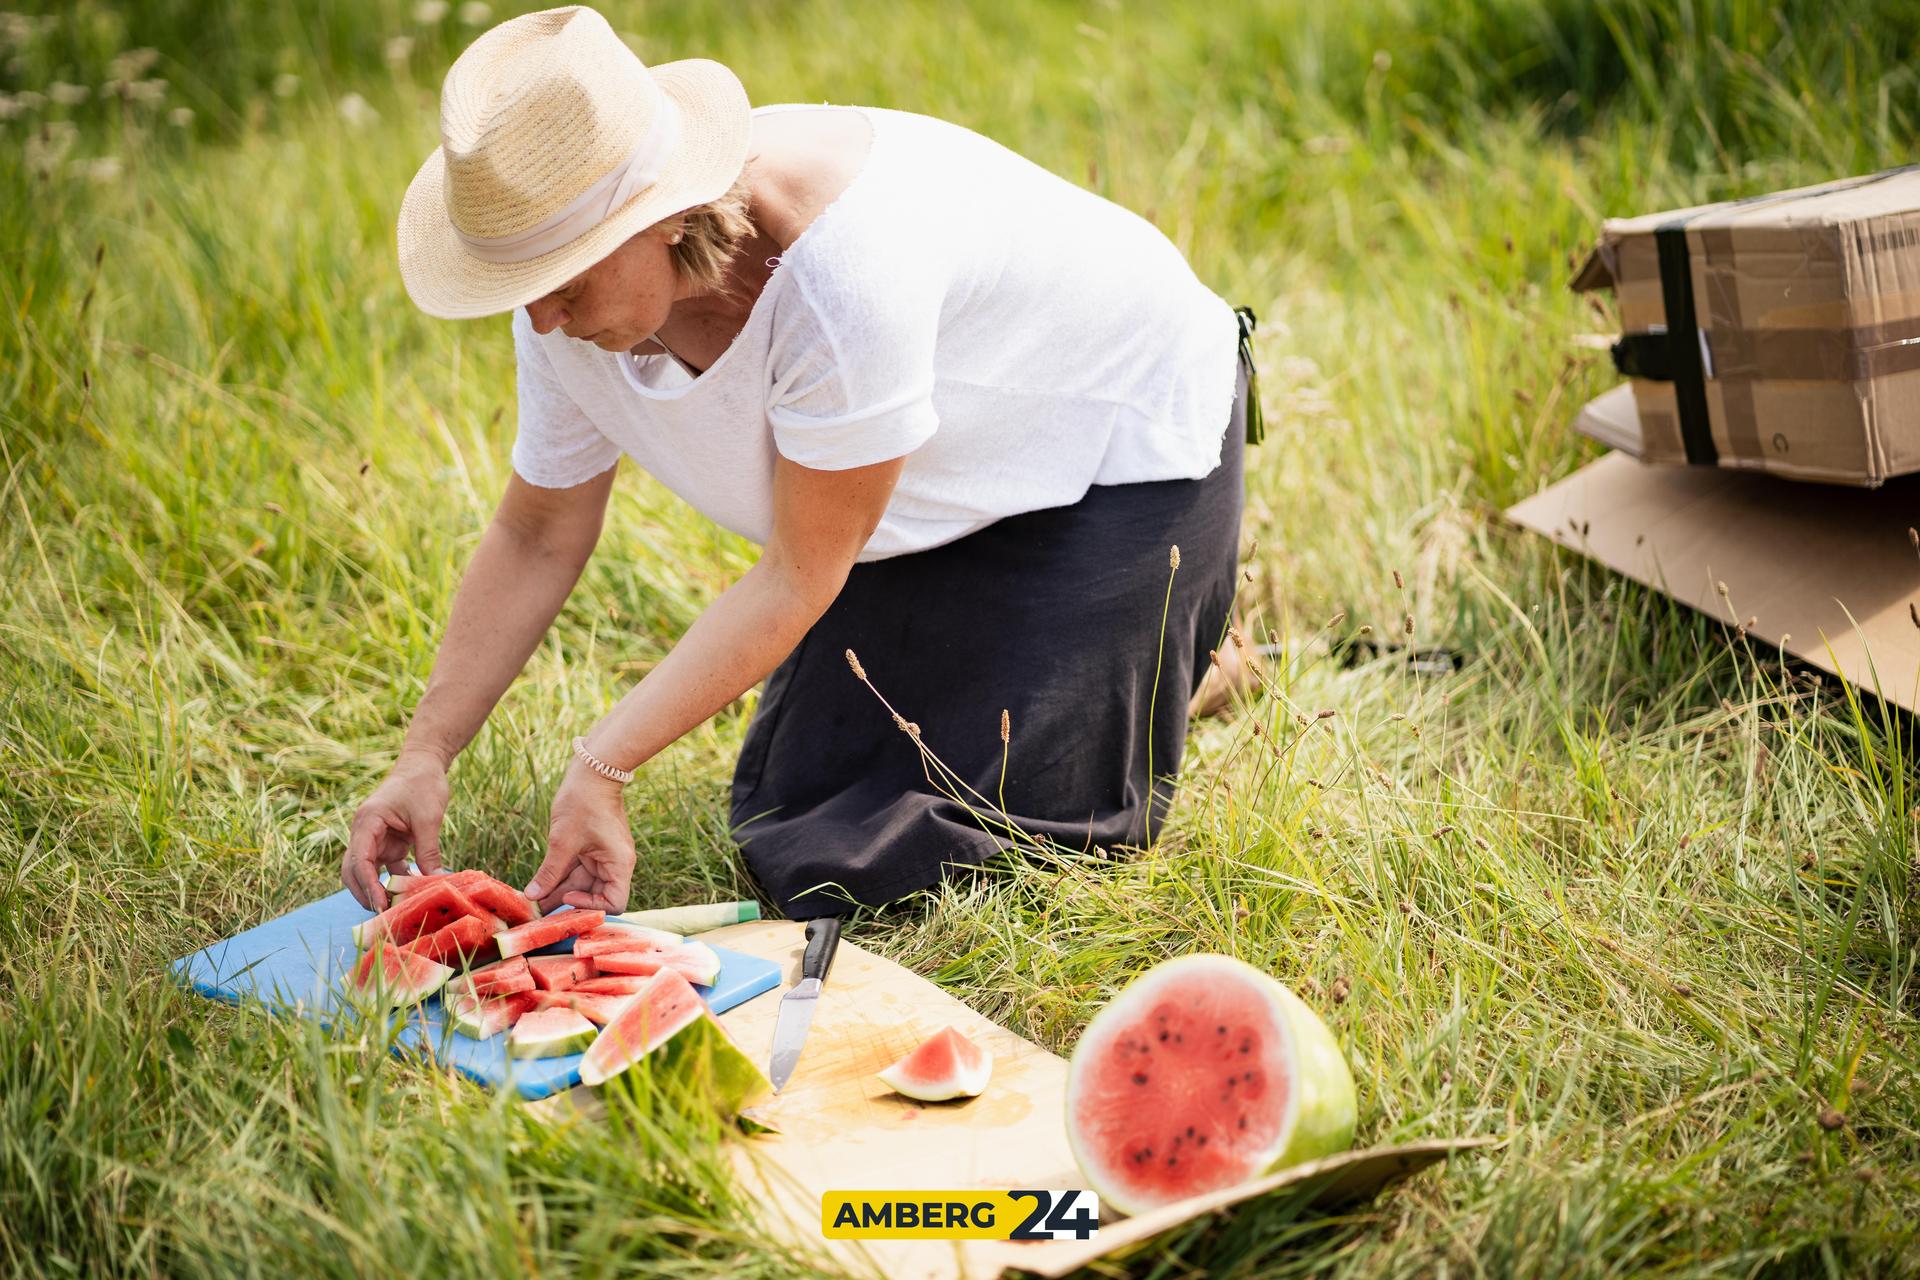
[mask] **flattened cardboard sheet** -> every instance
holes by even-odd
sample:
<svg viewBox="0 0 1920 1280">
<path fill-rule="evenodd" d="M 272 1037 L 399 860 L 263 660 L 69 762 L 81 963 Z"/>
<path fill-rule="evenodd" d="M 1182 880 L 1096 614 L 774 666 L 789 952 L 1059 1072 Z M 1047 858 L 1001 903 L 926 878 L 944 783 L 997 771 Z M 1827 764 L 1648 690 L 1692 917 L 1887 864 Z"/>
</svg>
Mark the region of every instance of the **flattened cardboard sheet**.
<svg viewBox="0 0 1920 1280">
<path fill-rule="evenodd" d="M 1732 626 L 1747 623 L 1747 632 L 1910 711 L 1920 711 L 1920 628 L 1912 611 L 1920 604 L 1920 557 L 1909 530 L 1920 524 L 1920 477 L 1906 477 L 1871 491 L 1804 483 L 1773 476 L 1708 468 L 1644 464 L 1612 452 L 1507 511 L 1508 518 Z"/>
<path fill-rule="evenodd" d="M 1066 1061 L 1000 1027 L 915 973 L 843 940 L 795 1074 L 781 1094 L 751 1113 L 780 1131 L 736 1144 L 741 1185 L 761 1189 L 769 1223 L 792 1243 L 852 1272 L 902 1280 L 983 1280 L 1011 1269 L 1057 1277 L 1095 1259 L 1134 1249 L 1170 1227 L 1258 1195 L 1309 1185 L 1314 1203 L 1363 1199 L 1457 1151 L 1489 1144 L 1487 1139 L 1425 1142 L 1340 1156 L 1128 1220 L 1109 1215 L 1091 1240 L 1050 1242 L 824 1241 L 820 1232 L 820 1198 L 823 1190 L 1084 1188 L 1064 1135 Z M 924 1104 L 896 1096 L 873 1077 L 943 1026 L 954 1026 L 992 1054 L 995 1068 L 987 1093 L 969 1102 Z M 804 943 L 803 926 L 791 921 L 759 921 L 705 933 L 701 940 L 780 964 L 783 992 L 797 976 Z M 745 1051 L 763 1064 L 769 1059 L 778 1001 L 773 993 L 726 1011 L 720 1018 Z M 589 1114 L 598 1107 L 583 1089 L 570 1096 Z"/>
</svg>

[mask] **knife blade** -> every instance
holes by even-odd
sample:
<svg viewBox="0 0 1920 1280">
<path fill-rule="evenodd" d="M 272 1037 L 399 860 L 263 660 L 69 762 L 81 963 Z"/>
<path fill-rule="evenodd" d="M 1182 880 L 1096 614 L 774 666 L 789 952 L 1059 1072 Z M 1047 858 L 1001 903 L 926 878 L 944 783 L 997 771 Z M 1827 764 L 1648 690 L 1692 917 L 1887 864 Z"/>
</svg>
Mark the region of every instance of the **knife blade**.
<svg viewBox="0 0 1920 1280">
<path fill-rule="evenodd" d="M 839 917 L 822 917 L 810 921 L 806 927 L 807 946 L 803 955 L 800 980 L 781 999 L 773 1041 L 769 1077 L 776 1093 L 782 1089 L 795 1070 L 810 1027 L 823 985 L 831 966 L 840 936 L 841 922 Z"/>
</svg>

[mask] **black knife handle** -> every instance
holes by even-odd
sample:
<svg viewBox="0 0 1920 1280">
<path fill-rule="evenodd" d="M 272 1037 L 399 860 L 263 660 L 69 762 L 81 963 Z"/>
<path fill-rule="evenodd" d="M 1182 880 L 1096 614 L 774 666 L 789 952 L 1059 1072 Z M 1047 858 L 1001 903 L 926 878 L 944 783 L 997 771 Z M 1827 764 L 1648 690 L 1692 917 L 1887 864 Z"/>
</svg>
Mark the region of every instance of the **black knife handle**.
<svg viewBox="0 0 1920 1280">
<path fill-rule="evenodd" d="M 821 917 L 807 923 L 805 933 L 807 944 L 802 960 L 801 979 L 816 978 L 824 981 L 831 966 L 840 936 L 841 922 L 840 917 Z"/>
</svg>

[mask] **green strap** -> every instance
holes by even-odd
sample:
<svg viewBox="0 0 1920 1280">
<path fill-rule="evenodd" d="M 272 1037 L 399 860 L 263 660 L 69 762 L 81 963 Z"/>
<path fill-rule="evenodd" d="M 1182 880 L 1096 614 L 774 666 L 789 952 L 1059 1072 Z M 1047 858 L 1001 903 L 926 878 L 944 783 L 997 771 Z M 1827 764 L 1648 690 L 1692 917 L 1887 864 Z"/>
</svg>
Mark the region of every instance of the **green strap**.
<svg viewBox="0 0 1920 1280">
<path fill-rule="evenodd" d="M 1250 307 L 1243 306 L 1233 309 L 1239 325 L 1238 357 L 1246 362 L 1248 373 L 1246 420 L 1246 444 L 1257 445 L 1264 439 L 1265 431 L 1264 420 L 1260 404 L 1257 367 L 1254 362 L 1250 339 L 1257 326 L 1257 316 Z"/>
</svg>

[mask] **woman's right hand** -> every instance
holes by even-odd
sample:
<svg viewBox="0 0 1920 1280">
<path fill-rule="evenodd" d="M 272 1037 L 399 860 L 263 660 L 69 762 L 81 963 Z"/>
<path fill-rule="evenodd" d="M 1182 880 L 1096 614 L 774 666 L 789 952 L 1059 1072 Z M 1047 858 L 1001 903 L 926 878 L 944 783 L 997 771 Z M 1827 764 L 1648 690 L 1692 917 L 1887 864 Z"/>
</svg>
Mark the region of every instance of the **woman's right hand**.
<svg viewBox="0 0 1920 1280">
<path fill-rule="evenodd" d="M 342 881 L 363 906 L 375 911 L 385 911 L 389 898 L 378 877 L 381 870 L 404 874 L 410 855 L 421 873 L 434 874 L 442 869 L 439 838 L 450 795 L 445 762 L 428 752 L 403 750 L 388 776 L 354 813 L 342 866 Z"/>
</svg>

